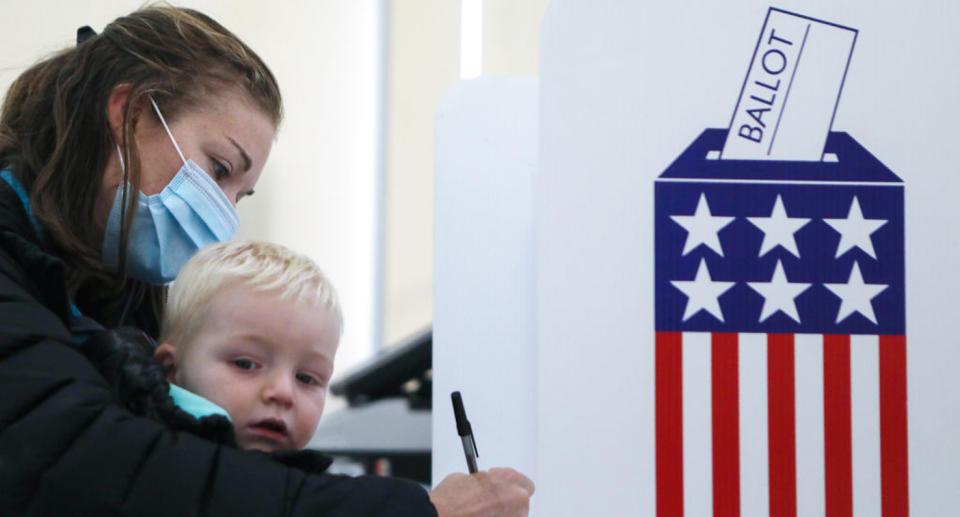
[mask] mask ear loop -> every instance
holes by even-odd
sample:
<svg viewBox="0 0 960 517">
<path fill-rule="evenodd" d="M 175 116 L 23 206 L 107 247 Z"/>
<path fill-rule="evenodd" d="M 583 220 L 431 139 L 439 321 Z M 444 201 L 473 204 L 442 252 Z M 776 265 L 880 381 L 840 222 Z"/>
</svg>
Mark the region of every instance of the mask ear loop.
<svg viewBox="0 0 960 517">
<path fill-rule="evenodd" d="M 187 160 L 185 159 L 184 155 L 181 150 L 171 132 L 155 101 L 151 95 L 150 100 L 162 124 L 175 148 L 184 164 L 185 165 L 187 164 Z"/>
<path fill-rule="evenodd" d="M 125 174 L 125 165 L 121 149 L 119 145 L 120 144 L 115 144 L 119 159 L 121 167 L 121 171 Z"/>
</svg>

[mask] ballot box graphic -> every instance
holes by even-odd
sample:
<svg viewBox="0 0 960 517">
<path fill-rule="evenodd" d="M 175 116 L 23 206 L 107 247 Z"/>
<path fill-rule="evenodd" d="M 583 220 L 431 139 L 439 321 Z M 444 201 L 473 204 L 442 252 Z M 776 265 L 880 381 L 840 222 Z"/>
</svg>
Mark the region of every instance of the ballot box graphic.
<svg viewBox="0 0 960 517">
<path fill-rule="evenodd" d="M 900 178 L 846 132 L 828 132 L 822 161 L 719 160 L 728 129 L 707 129 L 655 180 L 655 387 L 657 516 L 702 515 L 908 515 L 904 230 L 904 187 Z"/>
</svg>

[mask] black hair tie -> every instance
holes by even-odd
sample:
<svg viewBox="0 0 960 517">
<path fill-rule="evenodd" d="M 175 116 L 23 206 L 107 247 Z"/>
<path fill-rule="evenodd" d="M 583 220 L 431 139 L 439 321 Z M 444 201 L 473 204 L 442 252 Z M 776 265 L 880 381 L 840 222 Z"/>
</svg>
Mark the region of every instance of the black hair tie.
<svg viewBox="0 0 960 517">
<path fill-rule="evenodd" d="M 77 29 L 77 37 L 76 35 L 77 46 L 98 34 L 89 26 L 83 26 Z"/>
</svg>

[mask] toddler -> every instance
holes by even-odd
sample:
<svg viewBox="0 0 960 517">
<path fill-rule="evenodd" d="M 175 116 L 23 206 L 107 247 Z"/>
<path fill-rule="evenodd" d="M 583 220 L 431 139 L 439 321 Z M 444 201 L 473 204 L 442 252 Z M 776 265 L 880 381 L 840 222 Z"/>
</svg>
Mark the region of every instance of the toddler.
<svg viewBox="0 0 960 517">
<path fill-rule="evenodd" d="M 342 329 L 342 315 L 334 288 L 313 261 L 282 246 L 266 242 L 232 241 L 205 247 L 187 262 L 170 288 L 159 341 L 154 356 L 165 367 L 174 399 L 181 408 L 199 417 L 219 413 L 229 416 L 240 448 L 271 451 L 301 449 L 310 441 L 321 416 Z"/>
</svg>

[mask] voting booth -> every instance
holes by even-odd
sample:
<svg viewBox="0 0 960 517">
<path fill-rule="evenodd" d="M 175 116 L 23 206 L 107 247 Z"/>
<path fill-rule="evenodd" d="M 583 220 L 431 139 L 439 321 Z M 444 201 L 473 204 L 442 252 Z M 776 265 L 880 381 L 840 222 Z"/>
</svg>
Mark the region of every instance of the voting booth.
<svg viewBox="0 0 960 517">
<path fill-rule="evenodd" d="M 867 516 L 948 515 L 960 505 L 955 429 L 960 425 L 959 343 L 954 326 L 960 276 L 954 271 L 960 252 L 955 120 L 960 119 L 960 74 L 954 64 L 960 42 L 953 29 L 960 7 L 950 2 L 842 2 L 642 2 L 554 0 L 541 25 L 541 67 L 535 93 L 520 94 L 479 82 L 456 109 L 456 131 L 438 122 L 455 111 L 438 112 L 437 159 L 437 188 L 437 260 L 435 370 L 456 372 L 434 391 L 434 476 L 465 468 L 450 414 L 442 415 L 451 390 L 461 387 L 479 447 L 481 467 L 518 466 L 538 483 L 530 515 L 773 516 Z M 475 275 L 502 278 L 533 293 L 505 299 L 503 286 L 477 284 Z M 529 210 L 497 204 L 503 193 L 530 188 Z M 536 99 L 536 125 L 517 125 L 518 106 Z M 483 328 L 518 328 L 529 313 L 534 323 L 529 332 L 492 334 Z M 532 256 L 529 272 L 510 261 Z M 495 434 L 505 427 L 524 441 Z M 484 446 L 499 451 L 485 463 Z"/>
</svg>

